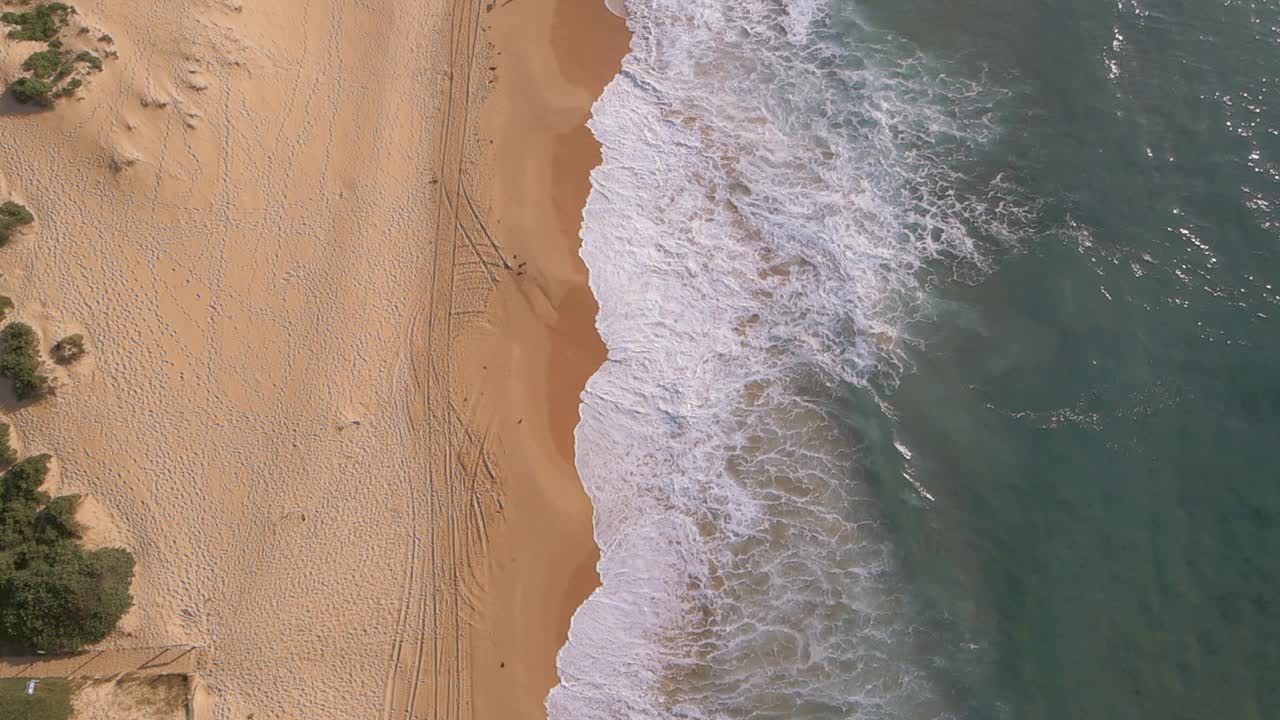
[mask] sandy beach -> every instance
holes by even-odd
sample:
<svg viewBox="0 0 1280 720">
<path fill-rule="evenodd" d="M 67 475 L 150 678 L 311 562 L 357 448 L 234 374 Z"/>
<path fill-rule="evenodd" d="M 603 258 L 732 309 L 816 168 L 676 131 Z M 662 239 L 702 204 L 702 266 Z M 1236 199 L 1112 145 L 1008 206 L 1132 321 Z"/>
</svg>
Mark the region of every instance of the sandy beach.
<svg viewBox="0 0 1280 720">
<path fill-rule="evenodd" d="M 573 471 L 572 433 L 582 384 L 604 357 L 576 243 L 581 207 L 598 150 L 581 123 L 626 50 L 626 29 L 596 0 L 523 0 L 502 4 L 407 0 L 368 5 L 330 0 L 196 0 L 178 5 L 151 0 L 87 0 L 72 23 L 111 36 L 115 53 L 86 87 L 48 112 L 0 101 L 0 192 L 29 206 L 38 222 L 0 250 L 0 290 L 49 345 L 72 331 L 85 335 L 90 355 L 76 366 L 55 370 L 57 396 L 30 406 L 2 399 L 21 451 L 55 454 L 57 490 L 91 496 L 95 537 L 126 544 L 138 558 L 134 608 L 106 646 L 198 645 L 215 718 L 539 717 L 572 610 L 596 585 L 589 505 Z M 8 83 L 37 44 L 8 42 L 0 50 L 0 74 Z"/>
</svg>

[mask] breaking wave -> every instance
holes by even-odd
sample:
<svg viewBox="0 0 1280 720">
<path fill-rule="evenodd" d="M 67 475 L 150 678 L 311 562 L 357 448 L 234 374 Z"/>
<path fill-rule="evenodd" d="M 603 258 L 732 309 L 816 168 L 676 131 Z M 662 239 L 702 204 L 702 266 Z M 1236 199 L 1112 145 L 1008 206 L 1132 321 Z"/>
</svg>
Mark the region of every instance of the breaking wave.
<svg viewBox="0 0 1280 720">
<path fill-rule="evenodd" d="M 600 718 L 945 718 L 953 714 L 946 694 L 930 676 L 939 651 L 914 619 L 870 491 L 858 477 L 855 445 L 832 400 L 849 387 L 891 381 L 906 370 L 913 323 L 929 315 L 929 276 L 941 270 L 982 273 L 986 244 L 1011 239 L 1024 218 L 1002 177 L 967 178 L 966 167 L 997 134 L 1002 94 L 979 80 L 947 77 L 910 45 L 818 0 L 627 0 L 633 50 L 595 107 L 591 128 L 603 146 L 603 164 L 594 171 L 581 234 L 610 359 L 587 384 L 577 436 L 577 464 L 593 504 L 603 586 L 578 610 L 558 664 L 562 681 L 548 697 L 553 720 Z"/>
</svg>

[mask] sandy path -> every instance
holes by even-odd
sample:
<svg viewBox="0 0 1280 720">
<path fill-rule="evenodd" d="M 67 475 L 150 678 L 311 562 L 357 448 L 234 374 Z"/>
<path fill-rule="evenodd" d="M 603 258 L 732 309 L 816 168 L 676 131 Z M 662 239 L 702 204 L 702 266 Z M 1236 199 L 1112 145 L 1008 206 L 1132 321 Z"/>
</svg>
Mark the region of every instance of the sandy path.
<svg viewBox="0 0 1280 720">
<path fill-rule="evenodd" d="M 0 678 L 43 678 L 47 677 L 66 678 L 115 676 L 125 673 L 141 675 L 189 674 L 199 671 L 205 653 L 201 648 L 187 647 L 110 648 L 87 651 L 69 656 L 0 657 Z"/>
</svg>

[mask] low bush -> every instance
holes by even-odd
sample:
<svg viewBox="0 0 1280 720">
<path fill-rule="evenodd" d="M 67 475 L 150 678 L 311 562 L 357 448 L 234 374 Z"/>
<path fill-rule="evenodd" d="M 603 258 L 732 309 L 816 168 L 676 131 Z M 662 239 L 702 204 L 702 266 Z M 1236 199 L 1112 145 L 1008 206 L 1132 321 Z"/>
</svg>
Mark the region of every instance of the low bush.
<svg viewBox="0 0 1280 720">
<path fill-rule="evenodd" d="M 38 341 L 36 333 L 28 324 L 13 321 L 0 331 L 0 377 L 5 377 L 13 382 L 15 395 L 18 400 L 25 400 L 41 396 L 48 387 L 48 378 L 39 372 L 41 363 L 38 351 Z"/>
<path fill-rule="evenodd" d="M 7 296 L 0 295 L 0 320 L 3 320 L 11 312 L 12 312 L 15 306 L 11 298 Z"/>
<path fill-rule="evenodd" d="M 0 15 L 0 22 L 15 26 L 8 33 L 9 37 L 16 40 L 39 41 L 47 41 L 55 38 L 68 23 L 68 18 L 75 11 L 71 6 L 60 2 L 51 2 L 37 4 L 33 9 L 21 12 L 6 12 Z"/>
<path fill-rule="evenodd" d="M 53 99 L 71 96 L 83 83 L 83 73 L 90 71 L 102 71 L 104 66 L 102 56 L 87 49 L 74 54 L 65 49 L 59 34 L 67 22 L 67 16 L 75 10 L 61 3 L 42 3 L 33 10 L 21 13 L 9 12 L 0 16 L 3 21 L 16 27 L 9 32 L 11 37 L 46 41 L 48 48 L 32 53 L 21 65 L 30 75 L 15 80 L 11 87 L 14 97 L 21 103 L 48 103 Z M 87 28 L 81 27 L 82 34 L 88 32 Z"/>
<path fill-rule="evenodd" d="M 58 363 L 63 364 L 73 363 L 83 357 L 86 352 L 83 335 L 74 334 L 63 338 L 53 345 L 50 353 Z"/>
<path fill-rule="evenodd" d="M 48 49 L 31 54 L 23 63 L 22 68 L 32 73 L 33 76 L 39 79 L 50 79 L 62 69 L 66 61 L 65 54 L 59 49 Z"/>
<path fill-rule="evenodd" d="M 75 92 L 84 83 L 82 66 L 94 71 L 102 71 L 104 62 L 98 54 L 86 50 L 73 55 L 69 52 L 51 46 L 51 48 L 33 53 L 25 60 L 22 66 L 31 75 L 17 79 L 11 87 L 16 99 L 22 103 L 47 102 L 51 99 L 65 97 Z"/>
<path fill-rule="evenodd" d="M 17 454 L 11 444 L 11 427 L 6 423 L 0 422 L 0 467 L 7 467 L 13 465 L 17 459 Z"/>
<path fill-rule="evenodd" d="M 21 226 L 34 222 L 34 217 L 26 207 L 11 201 L 0 204 L 0 246 L 9 241 L 13 232 Z"/>
<path fill-rule="evenodd" d="M 74 61 L 86 64 L 94 70 L 99 71 L 103 70 L 103 60 L 96 54 L 89 51 L 83 51 L 74 56 Z"/>
<path fill-rule="evenodd" d="M 77 90 L 82 86 L 82 80 L 78 77 L 73 77 L 56 91 L 51 96 L 55 98 L 63 98 L 71 96 Z"/>
<path fill-rule="evenodd" d="M 10 88 L 16 100 L 24 104 L 47 101 L 54 89 L 54 85 L 49 82 L 28 76 L 19 78 L 13 82 Z"/>
</svg>

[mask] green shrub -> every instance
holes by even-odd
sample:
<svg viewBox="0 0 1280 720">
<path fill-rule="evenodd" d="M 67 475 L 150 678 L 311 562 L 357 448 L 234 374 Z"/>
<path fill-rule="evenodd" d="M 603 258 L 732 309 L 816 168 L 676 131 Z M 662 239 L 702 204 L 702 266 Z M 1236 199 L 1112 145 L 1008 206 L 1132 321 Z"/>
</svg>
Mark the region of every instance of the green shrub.
<svg viewBox="0 0 1280 720">
<path fill-rule="evenodd" d="M 59 99 L 69 97 L 74 94 L 75 91 L 80 88 L 82 84 L 82 80 L 77 77 L 73 77 L 65 84 L 53 93 L 51 97 Z"/>
<path fill-rule="evenodd" d="M 84 529 L 83 525 L 74 517 L 80 500 L 80 495 L 73 495 L 53 497 L 39 513 L 36 518 L 37 528 L 37 536 L 49 541 L 55 541 L 59 539 L 81 539 Z"/>
<path fill-rule="evenodd" d="M 67 25 L 69 15 L 75 11 L 71 6 L 60 2 L 40 3 L 31 10 L 23 12 L 6 12 L 0 15 L 0 22 L 15 26 L 7 35 L 16 40 L 47 41 L 56 37 L 63 27 Z"/>
<path fill-rule="evenodd" d="M 14 81 L 10 88 L 16 100 L 21 103 L 26 104 L 46 100 L 55 87 L 49 82 L 32 77 L 22 77 Z"/>
<path fill-rule="evenodd" d="M 22 67 L 31 75 L 16 80 L 11 87 L 16 99 L 24 103 L 28 103 L 69 96 L 82 86 L 83 82 L 76 65 L 83 65 L 95 71 L 103 70 L 103 59 L 91 51 L 82 51 L 73 56 L 62 50 L 51 48 L 34 53 L 25 60 Z"/>
<path fill-rule="evenodd" d="M 134 559 L 126 550 L 113 548 L 85 551 L 73 542 L 65 541 L 47 545 L 29 544 L 16 552 L 13 571 L 0 578 L 0 636 L 8 642 L 25 648 L 54 652 L 69 652 L 104 639 L 132 604 L 129 588 L 134 569 Z"/>
<path fill-rule="evenodd" d="M 0 467 L 7 467 L 13 465 L 17 459 L 17 455 L 11 444 L 11 426 L 6 423 L 0 422 Z"/>
<path fill-rule="evenodd" d="M 64 67 L 66 57 L 62 51 L 55 49 L 48 49 L 31 54 L 23 63 L 22 68 L 32 73 L 33 76 L 39 79 L 47 79 L 52 77 Z"/>
<path fill-rule="evenodd" d="M 50 495 L 39 489 L 47 477 L 49 456 L 41 455 L 25 459 L 15 464 L 0 477 L 0 576 L 15 569 L 16 551 L 38 541 L 38 518 L 41 507 L 50 501 Z"/>
<path fill-rule="evenodd" d="M 11 298 L 7 296 L 0 295 L 0 320 L 2 320 L 13 310 L 15 306 Z"/>
<path fill-rule="evenodd" d="M 111 35 L 105 33 L 97 38 L 98 42 L 105 44 L 113 44 L 114 41 Z"/>
<path fill-rule="evenodd" d="M 0 477 L 0 645 L 28 650 L 71 651 L 106 638 L 132 602 L 129 592 L 135 561 L 127 551 L 113 548 L 87 551 L 75 542 L 83 530 L 74 515 L 80 497 L 72 495 L 53 498 L 40 489 L 47 475 L 50 456 L 38 455 L 19 461 Z"/>
<path fill-rule="evenodd" d="M 41 363 L 37 349 L 38 345 L 37 335 L 29 325 L 19 322 L 12 322 L 0 331 L 0 375 L 13 381 L 15 394 L 18 400 L 26 400 L 40 396 L 47 388 L 48 378 L 39 373 Z"/>
<path fill-rule="evenodd" d="M 12 234 L 18 227 L 34 222 L 34 217 L 26 207 L 11 201 L 0 204 L 0 246 L 9 241 Z"/>
<path fill-rule="evenodd" d="M 12 465 L 0 478 L 0 502 L 7 504 L 17 501 L 29 500 L 38 505 L 48 502 L 49 496 L 39 489 L 46 479 L 51 458 L 47 453 L 28 457 Z M 5 549 L 1 543 L 0 549 Z"/>
<path fill-rule="evenodd" d="M 75 56 L 74 61 L 89 65 L 93 69 L 99 71 L 103 70 L 103 60 L 97 55 L 89 51 L 82 51 Z"/>
<path fill-rule="evenodd" d="M 73 334 L 58 341 L 51 349 L 51 353 L 57 363 L 64 364 L 72 363 L 83 357 L 86 352 L 83 335 Z"/>
</svg>

